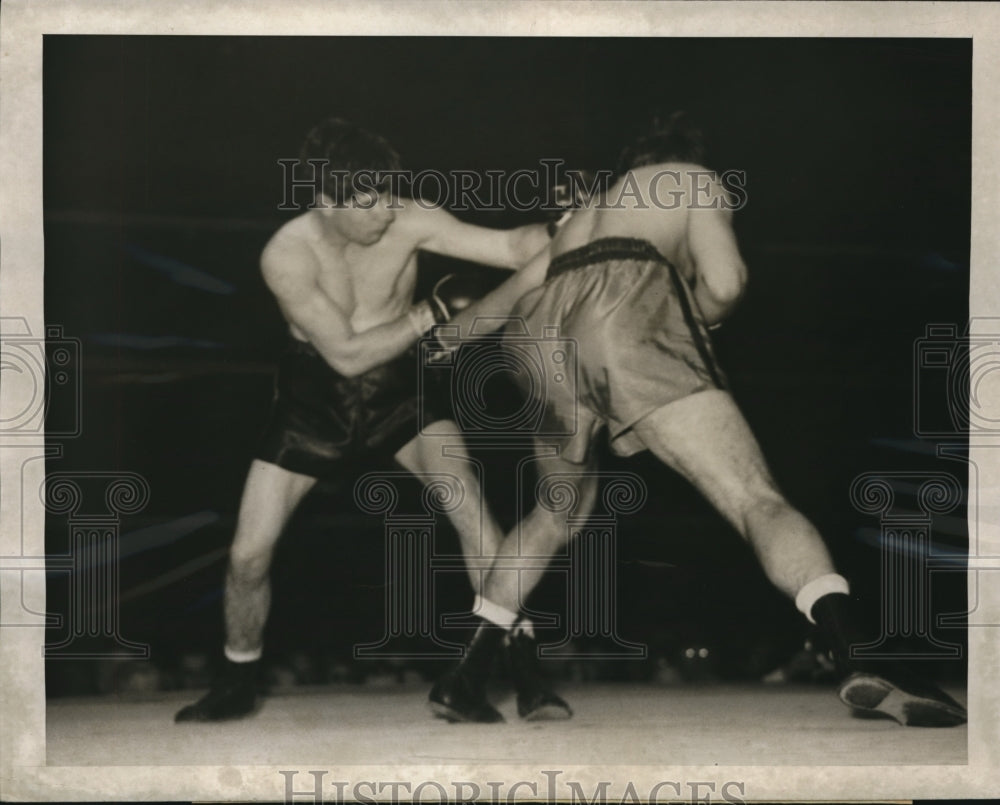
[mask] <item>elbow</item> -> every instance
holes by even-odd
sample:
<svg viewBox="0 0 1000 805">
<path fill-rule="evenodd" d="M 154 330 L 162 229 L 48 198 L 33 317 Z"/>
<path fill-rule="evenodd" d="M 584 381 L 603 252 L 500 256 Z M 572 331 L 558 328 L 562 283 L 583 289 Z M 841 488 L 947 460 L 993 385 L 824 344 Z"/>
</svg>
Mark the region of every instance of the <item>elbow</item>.
<svg viewBox="0 0 1000 805">
<path fill-rule="evenodd" d="M 349 358 L 338 361 L 339 365 L 334 367 L 343 377 L 350 379 L 355 378 L 363 374 L 371 367 L 366 363 L 357 358 Z"/>
<path fill-rule="evenodd" d="M 731 277 L 722 282 L 703 282 L 695 290 L 695 297 L 704 314 L 709 325 L 717 324 L 729 317 L 743 298 L 746 287 L 745 273 L 741 278 Z"/>
<path fill-rule="evenodd" d="M 707 303 L 710 308 L 718 311 L 724 316 L 728 315 L 739 303 L 742 298 L 743 294 L 742 290 L 735 287 L 714 288 L 706 288 L 701 298 Z"/>
<path fill-rule="evenodd" d="M 334 367 L 339 374 L 345 378 L 352 379 L 357 377 L 364 373 L 365 367 L 361 366 L 360 364 L 348 362 L 341 362 Z"/>
<path fill-rule="evenodd" d="M 364 373 L 369 367 L 358 350 L 341 348 L 334 352 L 330 352 L 323 355 L 327 363 L 339 374 L 346 378 L 354 378 Z"/>
<path fill-rule="evenodd" d="M 722 306 L 731 308 L 738 304 L 745 294 L 747 283 L 747 272 L 745 266 L 740 265 L 737 270 L 732 271 L 726 276 L 724 281 L 718 281 L 711 283 L 709 290 L 712 297 Z"/>
</svg>

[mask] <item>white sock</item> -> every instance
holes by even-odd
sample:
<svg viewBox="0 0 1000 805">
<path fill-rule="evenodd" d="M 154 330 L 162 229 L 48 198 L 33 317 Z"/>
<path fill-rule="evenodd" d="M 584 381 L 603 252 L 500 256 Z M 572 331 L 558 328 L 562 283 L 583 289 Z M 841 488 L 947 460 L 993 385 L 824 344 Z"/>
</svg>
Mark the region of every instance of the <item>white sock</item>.
<svg viewBox="0 0 1000 805">
<path fill-rule="evenodd" d="M 816 578 L 807 583 L 800 589 L 795 598 L 796 607 L 804 614 L 811 623 L 816 624 L 811 612 L 813 607 L 817 600 L 830 593 L 841 593 L 849 595 L 849 583 L 842 575 L 831 573 Z"/>
<path fill-rule="evenodd" d="M 229 646 L 224 646 L 224 654 L 227 659 L 235 663 L 247 663 L 256 661 L 260 659 L 262 655 L 262 649 L 258 648 L 254 650 L 246 651 L 241 651 L 229 648 Z"/>
<path fill-rule="evenodd" d="M 473 611 L 484 619 L 505 629 L 510 630 L 517 620 L 518 615 L 500 605 L 488 600 L 477 594 L 474 602 Z"/>
</svg>

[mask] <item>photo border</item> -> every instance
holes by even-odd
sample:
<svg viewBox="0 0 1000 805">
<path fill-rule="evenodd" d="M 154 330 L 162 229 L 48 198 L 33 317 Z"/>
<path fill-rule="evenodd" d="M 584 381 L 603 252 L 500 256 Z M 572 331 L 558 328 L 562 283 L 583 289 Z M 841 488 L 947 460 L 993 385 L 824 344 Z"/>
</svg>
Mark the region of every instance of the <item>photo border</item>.
<svg viewBox="0 0 1000 805">
<path fill-rule="evenodd" d="M 342 36 L 363 35 L 755 37 L 960 37 L 973 39 L 972 197 L 970 318 L 1000 316 L 1000 274 L 993 265 L 1000 253 L 998 136 L 1000 124 L 1000 7 L 978 3 L 622 2 L 429 2 L 421 4 L 293 2 L 286 3 L 106 2 L 7 0 L 0 11 L 0 234 L 0 316 L 24 318 L 32 334 L 46 333 L 43 311 L 42 118 L 42 39 L 45 34 Z M 1000 647 L 993 629 L 969 626 L 968 765 L 958 766 L 721 767 L 717 766 L 564 766 L 561 771 L 589 791 L 601 780 L 631 781 L 640 793 L 663 780 L 715 782 L 717 792 L 727 781 L 745 781 L 745 800 L 846 800 L 987 797 L 1000 793 L 1000 697 L 994 671 L 1000 667 Z M 6 628 L 0 643 L 0 795 L 4 800 L 215 800 L 284 799 L 283 767 L 59 767 L 46 765 L 43 627 Z M 0 437 L 0 523 L 0 556 L 44 555 L 44 507 L 39 499 L 20 501 L 23 450 L 45 451 L 41 435 L 31 439 Z M 540 779 L 539 768 L 485 763 L 402 767 L 356 766 L 328 768 L 328 779 L 474 781 Z M 9 612 L 24 605 L 36 612 L 45 612 L 45 577 L 7 566 L 0 569 L 0 611 Z M 978 469 L 978 499 L 995 510 L 1000 491 L 999 442 L 970 440 L 970 463 Z M 983 623 L 1000 623 L 1000 585 L 988 584 L 989 569 L 970 570 L 986 577 L 968 586 Z M 1000 518 L 987 517 L 969 529 L 978 534 L 979 557 L 1000 556 Z M 10 404 L 10 389 L 0 383 L 0 407 Z"/>
</svg>

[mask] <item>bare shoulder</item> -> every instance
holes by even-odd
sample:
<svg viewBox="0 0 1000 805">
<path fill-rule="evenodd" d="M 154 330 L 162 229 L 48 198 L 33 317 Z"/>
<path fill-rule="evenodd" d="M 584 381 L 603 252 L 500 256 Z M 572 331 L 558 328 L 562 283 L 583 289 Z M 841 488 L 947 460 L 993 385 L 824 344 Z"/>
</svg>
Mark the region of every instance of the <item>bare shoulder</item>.
<svg viewBox="0 0 1000 805">
<path fill-rule="evenodd" d="M 260 265 L 265 281 L 272 290 L 290 287 L 300 283 L 313 281 L 318 271 L 318 262 L 314 251 L 309 242 L 310 232 L 309 223 L 305 216 L 300 216 L 284 224 L 271 238 L 265 246 L 261 254 Z"/>
<path fill-rule="evenodd" d="M 586 244 L 592 237 L 597 221 L 597 206 L 600 202 L 592 198 L 585 207 L 575 210 L 560 228 L 552 240 L 551 247 L 552 256 L 556 256 Z"/>
<path fill-rule="evenodd" d="M 696 163 L 671 162 L 650 165 L 631 171 L 637 191 L 644 200 L 661 209 L 675 209 L 682 206 L 689 210 L 715 209 L 726 212 L 730 211 L 731 205 L 727 203 L 728 192 L 720 176 L 716 171 Z"/>
<path fill-rule="evenodd" d="M 416 247 L 434 237 L 442 228 L 447 226 L 454 220 L 450 213 L 439 206 L 407 198 L 395 198 L 393 203 L 396 216 L 392 229 L 396 237 L 410 241 L 412 246 Z"/>
</svg>

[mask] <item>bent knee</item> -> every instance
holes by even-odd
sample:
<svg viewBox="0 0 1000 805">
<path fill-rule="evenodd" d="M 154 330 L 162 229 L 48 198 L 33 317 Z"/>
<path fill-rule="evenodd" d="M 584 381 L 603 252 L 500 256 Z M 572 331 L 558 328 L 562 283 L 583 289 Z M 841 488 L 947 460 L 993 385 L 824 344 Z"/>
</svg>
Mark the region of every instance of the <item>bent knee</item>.
<svg viewBox="0 0 1000 805">
<path fill-rule="evenodd" d="M 779 516 L 789 511 L 795 511 L 791 505 L 777 489 L 769 489 L 751 499 L 745 509 L 745 515 L 761 517 L 770 517 Z"/>
<path fill-rule="evenodd" d="M 695 483 L 723 517 L 743 533 L 745 521 L 758 513 L 765 513 L 788 505 L 783 495 L 765 468 L 754 468 L 753 472 L 728 472 L 720 473 L 709 483 Z"/>
<path fill-rule="evenodd" d="M 747 496 L 742 502 L 736 515 L 737 525 L 738 530 L 745 536 L 756 527 L 767 527 L 767 524 L 781 520 L 790 515 L 797 515 L 798 513 L 777 488 L 771 485 Z"/>
<path fill-rule="evenodd" d="M 267 578 L 271 566 L 272 553 L 271 549 L 250 548 L 234 545 L 230 551 L 228 573 L 237 583 L 251 584 L 260 582 Z"/>
</svg>

